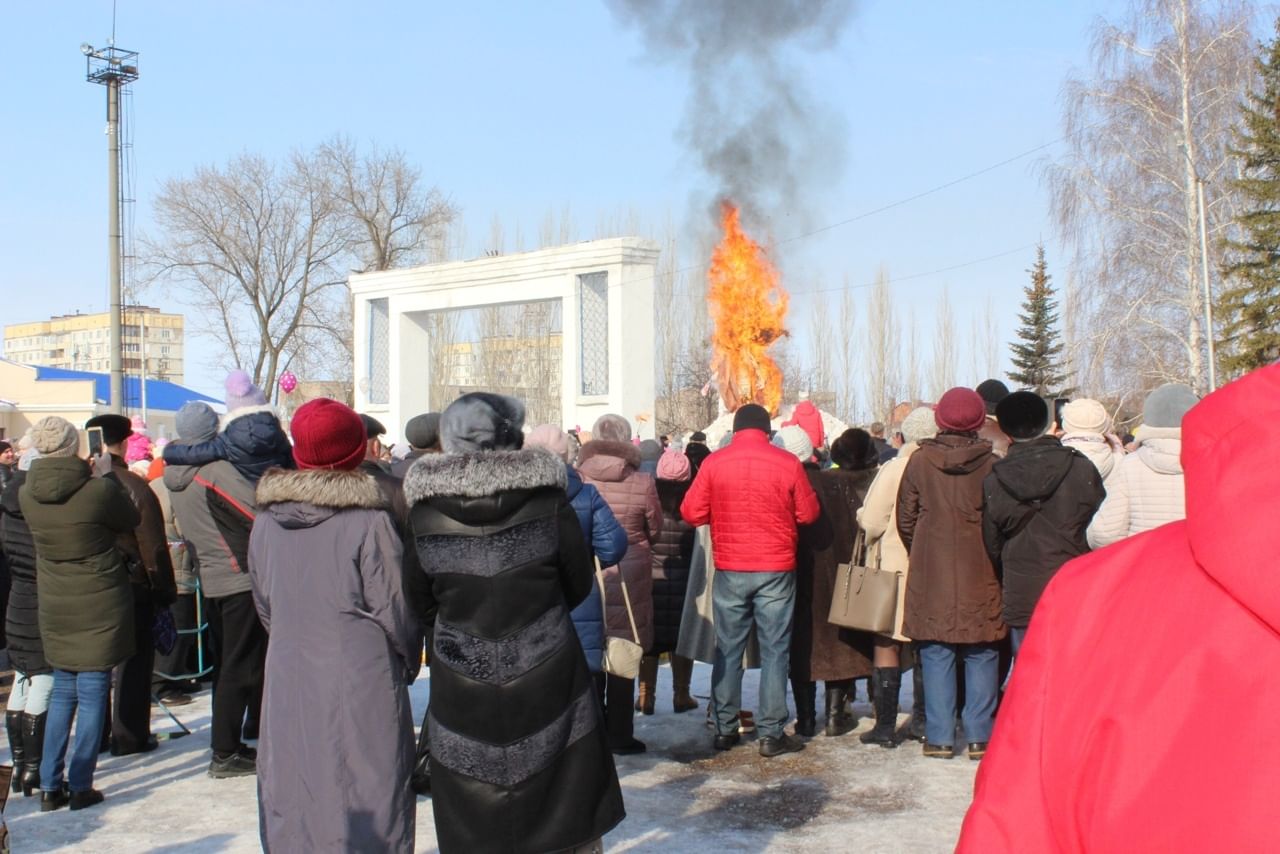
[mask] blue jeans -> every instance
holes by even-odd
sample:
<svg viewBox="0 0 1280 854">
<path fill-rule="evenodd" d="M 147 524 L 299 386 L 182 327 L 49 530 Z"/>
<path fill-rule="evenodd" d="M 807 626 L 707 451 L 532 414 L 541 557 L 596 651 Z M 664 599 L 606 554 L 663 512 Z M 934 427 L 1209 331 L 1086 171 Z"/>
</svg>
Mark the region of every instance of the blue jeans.
<svg viewBox="0 0 1280 854">
<path fill-rule="evenodd" d="M 1010 627 L 1010 634 L 1012 650 L 1013 655 L 1016 657 L 1025 638 L 1027 631 L 1027 627 L 1018 628 L 1016 627 Z"/>
<path fill-rule="evenodd" d="M 110 671 L 72 672 L 55 669 L 53 691 L 48 712 L 40 773 L 42 791 L 55 791 L 62 788 L 64 761 L 70 739 L 73 716 L 75 720 L 75 738 L 67 768 L 67 782 L 71 791 L 86 791 L 91 789 L 103 733 L 111 675 Z"/>
<path fill-rule="evenodd" d="M 941 746 L 954 746 L 956 703 L 956 663 L 958 657 L 963 659 L 965 670 L 965 705 L 961 715 L 967 743 L 990 741 L 998 697 L 999 657 L 996 644 L 951 644 L 936 642 L 921 642 L 918 647 L 924 676 L 926 716 L 926 739 L 928 743 Z"/>
<path fill-rule="evenodd" d="M 743 657 L 753 621 L 756 627 L 761 663 L 758 711 L 755 718 L 760 737 L 780 737 L 789 718 L 786 696 L 789 668 L 790 644 L 795 597 L 795 572 L 750 572 L 716 571 L 713 584 L 713 606 L 716 640 L 712 679 L 712 697 L 719 733 L 725 735 L 737 732 L 736 718 L 741 708 Z"/>
</svg>

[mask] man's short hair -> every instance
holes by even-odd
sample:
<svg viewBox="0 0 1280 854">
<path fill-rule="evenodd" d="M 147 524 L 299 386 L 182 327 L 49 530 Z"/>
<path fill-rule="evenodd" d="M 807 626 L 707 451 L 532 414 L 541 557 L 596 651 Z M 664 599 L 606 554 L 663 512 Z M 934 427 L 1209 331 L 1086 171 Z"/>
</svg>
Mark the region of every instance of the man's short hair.
<svg viewBox="0 0 1280 854">
<path fill-rule="evenodd" d="M 886 428 L 882 422 L 876 421 L 869 426 L 868 431 L 874 436 L 879 437 L 883 437 Z"/>
</svg>

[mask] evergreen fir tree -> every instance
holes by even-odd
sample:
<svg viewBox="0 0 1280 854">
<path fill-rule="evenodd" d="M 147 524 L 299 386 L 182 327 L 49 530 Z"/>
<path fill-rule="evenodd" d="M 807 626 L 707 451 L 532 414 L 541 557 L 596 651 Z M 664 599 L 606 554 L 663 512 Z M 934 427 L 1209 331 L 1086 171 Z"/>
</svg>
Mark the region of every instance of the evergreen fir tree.
<svg viewBox="0 0 1280 854">
<path fill-rule="evenodd" d="M 1239 240 L 1226 241 L 1230 259 L 1222 269 L 1230 285 L 1220 298 L 1218 312 L 1223 322 L 1220 350 L 1222 367 L 1234 376 L 1272 362 L 1280 353 L 1280 19 L 1276 24 L 1277 36 L 1263 48 L 1257 63 L 1261 87 L 1249 93 L 1242 107 L 1242 127 L 1237 133 L 1235 153 L 1242 161 L 1242 177 L 1230 182 L 1245 199 L 1244 210 L 1235 218 L 1242 232 Z"/>
<path fill-rule="evenodd" d="M 1018 342 L 1011 344 L 1014 370 L 1007 374 L 1008 378 L 1020 387 L 1047 397 L 1057 397 L 1068 393 L 1062 386 L 1066 381 L 1066 373 L 1062 359 L 1064 346 L 1059 337 L 1057 303 L 1047 266 L 1043 245 L 1038 245 L 1035 265 L 1029 271 L 1032 281 L 1024 289 L 1025 297 L 1019 317 Z"/>
</svg>

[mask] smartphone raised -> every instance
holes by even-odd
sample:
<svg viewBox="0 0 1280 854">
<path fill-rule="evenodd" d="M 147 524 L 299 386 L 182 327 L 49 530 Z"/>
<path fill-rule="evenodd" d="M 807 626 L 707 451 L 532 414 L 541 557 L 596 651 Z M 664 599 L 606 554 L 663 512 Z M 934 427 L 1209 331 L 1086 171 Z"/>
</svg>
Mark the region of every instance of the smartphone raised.
<svg viewBox="0 0 1280 854">
<path fill-rule="evenodd" d="M 100 456 L 104 449 L 103 432 L 103 428 L 99 427 L 91 427 L 86 429 L 88 447 L 88 451 L 90 459 Z"/>
</svg>

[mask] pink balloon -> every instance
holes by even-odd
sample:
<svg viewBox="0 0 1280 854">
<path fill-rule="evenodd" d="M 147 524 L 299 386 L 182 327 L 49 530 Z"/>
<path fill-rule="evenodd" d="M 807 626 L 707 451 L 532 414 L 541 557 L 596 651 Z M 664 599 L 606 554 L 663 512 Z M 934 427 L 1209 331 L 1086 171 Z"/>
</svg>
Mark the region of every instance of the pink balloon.
<svg viewBox="0 0 1280 854">
<path fill-rule="evenodd" d="M 295 390 L 298 384 L 297 377 L 290 371 L 284 371 L 279 378 L 279 386 L 284 393 L 288 394 Z"/>
</svg>

